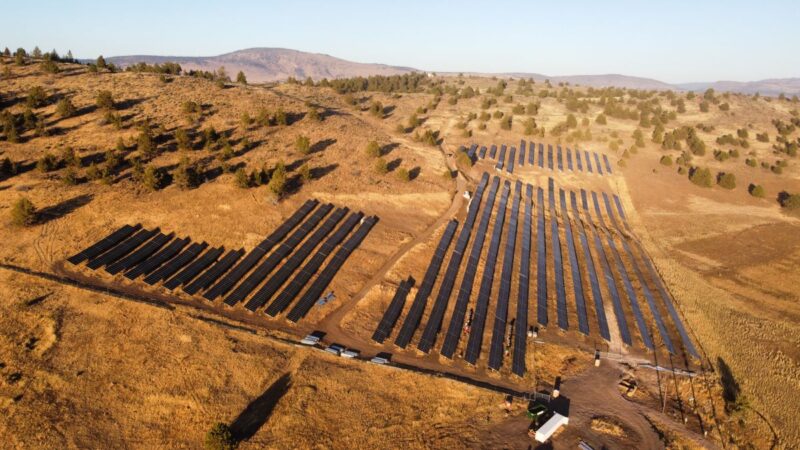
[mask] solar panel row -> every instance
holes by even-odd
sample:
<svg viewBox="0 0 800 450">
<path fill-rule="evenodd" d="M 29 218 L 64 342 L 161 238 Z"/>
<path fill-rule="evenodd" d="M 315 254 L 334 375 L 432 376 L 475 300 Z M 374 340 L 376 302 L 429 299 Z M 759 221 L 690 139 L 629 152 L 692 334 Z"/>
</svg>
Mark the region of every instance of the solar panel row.
<svg viewBox="0 0 800 450">
<path fill-rule="evenodd" d="M 372 337 L 372 340 L 379 343 L 383 343 L 390 334 L 396 323 L 401 313 L 410 289 L 414 283 L 414 279 L 410 277 L 406 280 L 402 280 L 399 285 L 394 296 L 377 327 Z"/>
<path fill-rule="evenodd" d="M 557 145 L 557 167 L 559 171 L 563 171 L 563 166 L 562 147 L 559 145 Z"/>
<path fill-rule="evenodd" d="M 528 164 L 532 166 L 534 165 L 534 154 L 536 150 L 536 144 L 532 142 L 529 143 L 528 152 Z"/>
<path fill-rule="evenodd" d="M 136 250 L 115 262 L 106 266 L 105 271 L 113 275 L 128 269 L 138 264 L 157 251 L 174 237 L 173 233 L 166 235 L 159 232 L 150 240 Z"/>
<path fill-rule="evenodd" d="M 504 162 L 507 148 L 506 145 L 501 145 L 501 146 L 497 162 L 495 168 L 496 170 L 500 171 L 502 170 L 504 166 Z"/>
<path fill-rule="evenodd" d="M 577 228 L 589 275 L 590 284 L 600 334 L 605 340 L 610 340 L 610 333 L 603 304 L 602 293 L 597 276 L 597 274 L 584 229 L 585 227 L 582 225 Z M 580 220 L 580 213 L 577 204 L 576 196 L 575 192 L 570 192 L 571 204 L 576 220 Z"/>
<path fill-rule="evenodd" d="M 212 301 L 228 292 L 259 260 L 307 215 L 317 206 L 318 201 L 314 200 L 308 200 L 289 218 L 256 247 L 249 252 L 230 272 L 202 295 L 208 300 Z"/>
<path fill-rule="evenodd" d="M 497 146 L 495 145 L 491 145 L 491 147 L 489 155 L 491 159 L 494 159 L 496 157 L 497 151 Z"/>
<path fill-rule="evenodd" d="M 506 238 L 506 246 L 504 252 L 500 284 L 495 311 L 495 317 L 491 339 L 488 365 L 490 369 L 498 370 L 502 364 L 503 354 L 502 346 L 505 334 L 508 317 L 508 306 L 511 288 L 518 222 L 519 208 L 522 195 L 522 183 L 518 181 L 515 185 L 515 192 L 511 210 Z M 470 342 L 473 336 L 470 335 Z"/>
<path fill-rule="evenodd" d="M 518 166 L 523 166 L 525 162 L 526 144 L 525 140 L 521 140 L 520 143 Z"/>
<path fill-rule="evenodd" d="M 485 325 L 492 289 L 497 261 L 505 218 L 510 188 L 510 183 L 505 181 L 503 187 L 490 242 L 485 265 L 476 301 L 475 312 L 472 325 L 470 329 L 468 342 L 464 359 L 471 364 L 475 364 L 480 353 Z M 506 293 L 506 304 L 509 296 Z"/>
<path fill-rule="evenodd" d="M 596 231 L 590 223 L 589 226 L 593 232 L 594 242 L 605 277 L 607 286 L 612 298 L 612 302 L 619 331 L 623 342 L 630 346 L 632 342 L 627 323 L 622 306 L 617 285 L 609 264 L 608 259 L 597 231 Z"/>
<path fill-rule="evenodd" d="M 515 161 L 515 157 L 516 149 L 515 147 L 511 147 L 510 149 L 508 161 L 506 167 L 506 169 L 508 173 L 513 173 Z"/>
<path fill-rule="evenodd" d="M 487 149 L 485 146 L 481 146 L 479 153 L 479 157 L 483 160 L 486 156 Z"/>
<path fill-rule="evenodd" d="M 473 228 L 476 217 L 480 207 L 483 194 L 489 179 L 489 175 L 484 173 L 468 206 L 467 216 L 458 238 L 453 252 L 451 256 L 441 285 L 424 330 L 418 345 L 419 350 L 428 353 L 435 343 L 436 336 L 440 330 L 444 314 L 452 292 L 457 274 Z"/>
<path fill-rule="evenodd" d="M 614 241 L 610 235 L 606 235 L 607 240 L 613 257 L 616 262 L 618 271 L 623 282 L 623 286 L 625 290 L 634 315 L 634 318 L 645 346 L 649 349 L 654 349 L 651 337 L 640 308 L 636 294 L 615 244 Z"/>
<path fill-rule="evenodd" d="M 554 183 L 551 177 L 548 184 L 548 189 L 550 209 L 550 240 L 553 252 L 554 270 L 554 280 L 556 295 L 557 318 L 559 329 L 568 330 L 569 326 L 566 299 L 566 291 L 564 281 L 563 265 L 558 222 L 555 209 L 555 204 Z"/>
<path fill-rule="evenodd" d="M 312 257 L 288 283 L 267 308 L 265 312 L 272 317 L 276 316 L 287 308 L 302 289 L 317 272 L 328 256 L 344 239 L 362 218 L 363 214 L 359 212 L 351 214 L 337 230 L 334 234 L 330 235 Z"/>
<path fill-rule="evenodd" d="M 86 249 L 66 259 L 71 263 L 75 265 L 82 263 L 84 261 L 95 258 L 102 253 L 113 247 L 140 229 L 142 225 L 138 224 L 132 226 L 126 224 Z"/>
<path fill-rule="evenodd" d="M 585 335 L 589 335 L 589 329 L 582 278 L 575 247 L 571 223 L 567 206 L 565 191 L 559 188 L 560 203 L 563 221 L 565 226 L 565 233 L 567 244 L 568 256 L 572 277 L 573 291 L 575 296 L 576 308 L 578 319 L 579 331 Z"/>
<path fill-rule="evenodd" d="M 323 239 L 329 235 L 348 212 L 348 208 L 338 208 L 326 220 L 281 267 L 268 280 L 251 298 L 245 306 L 247 310 L 254 311 L 264 305 L 311 253 Z"/>
<path fill-rule="evenodd" d="M 538 164 L 539 168 L 544 168 L 544 145 L 540 143 L 538 147 Z"/>
<path fill-rule="evenodd" d="M 165 280 L 169 278 L 184 266 L 196 258 L 208 245 L 208 244 L 204 242 L 202 243 L 194 243 L 191 245 L 177 256 L 144 278 L 144 282 L 150 285 L 153 285 L 160 281 Z"/>
<path fill-rule="evenodd" d="M 570 148 L 566 148 L 566 156 L 567 166 L 568 170 L 573 171 L 573 169 L 572 152 Z"/>
<path fill-rule="evenodd" d="M 182 270 L 164 283 L 163 286 L 168 289 L 172 290 L 178 287 L 186 284 L 196 277 L 199 273 L 215 262 L 224 252 L 224 248 L 220 247 L 208 251 L 198 258 L 193 261 Z"/>
<path fill-rule="evenodd" d="M 530 265 L 532 214 L 532 186 L 527 184 L 526 191 L 525 210 L 521 238 L 521 250 L 519 276 L 518 299 L 517 303 L 515 337 L 513 358 L 512 363 L 512 372 L 519 376 L 523 376 L 526 370 L 525 360 L 527 339 L 529 288 Z"/>
<path fill-rule="evenodd" d="M 540 325 L 546 326 L 548 322 L 547 301 L 547 280 L 545 230 L 544 203 L 544 194 L 543 189 L 539 187 L 537 193 L 537 268 L 537 320 Z"/>
<path fill-rule="evenodd" d="M 553 171 L 554 167 L 554 158 L 553 149 L 552 145 L 548 144 L 547 161 L 548 169 Z"/>
<path fill-rule="evenodd" d="M 209 286 L 230 268 L 244 253 L 243 249 L 229 251 L 224 257 L 219 260 L 210 268 L 189 284 L 182 288 L 184 292 L 193 295 Z"/>
<path fill-rule="evenodd" d="M 447 250 L 449 247 L 458 225 L 457 220 L 451 220 L 447 226 L 425 274 L 422 283 L 417 292 L 399 333 L 395 340 L 395 345 L 402 348 L 406 348 L 418 327 L 425 309 L 428 300 L 439 272 Z"/>
<path fill-rule="evenodd" d="M 440 354 L 451 359 L 458 344 L 464 323 L 467 307 L 471 294 L 477 270 L 478 263 L 489 224 L 497 190 L 499 186 L 500 179 L 495 177 L 490 188 L 485 207 L 473 243 L 456 300 L 450 323 L 441 349 Z"/>
<path fill-rule="evenodd" d="M 267 275 L 305 238 L 333 208 L 333 204 L 325 204 L 315 210 L 311 215 L 268 255 L 266 259 L 257 266 L 224 300 L 224 304 L 232 306 L 241 301 L 258 285 L 262 282 Z"/>
<path fill-rule="evenodd" d="M 158 229 L 150 230 L 142 229 L 112 248 L 106 252 L 92 259 L 87 263 L 87 267 L 95 270 L 101 267 L 111 264 L 124 256 L 149 239 L 158 232 Z"/>
<path fill-rule="evenodd" d="M 305 316 L 317 301 L 351 254 L 360 244 L 370 231 L 377 221 L 377 217 L 371 216 L 361 221 L 361 224 L 355 232 L 345 241 L 325 267 L 311 286 L 300 299 L 291 311 L 287 315 L 287 319 L 292 322 L 297 322 Z"/>
<path fill-rule="evenodd" d="M 583 167 L 582 163 L 581 154 L 580 150 L 576 149 L 575 151 L 576 163 L 577 168 L 579 171 L 583 171 Z"/>
<path fill-rule="evenodd" d="M 142 275 L 145 275 L 150 273 L 162 264 L 180 252 L 191 241 L 188 237 L 181 239 L 176 239 L 171 242 L 165 247 L 157 253 L 129 269 L 124 275 L 127 278 L 132 280 Z"/>
</svg>

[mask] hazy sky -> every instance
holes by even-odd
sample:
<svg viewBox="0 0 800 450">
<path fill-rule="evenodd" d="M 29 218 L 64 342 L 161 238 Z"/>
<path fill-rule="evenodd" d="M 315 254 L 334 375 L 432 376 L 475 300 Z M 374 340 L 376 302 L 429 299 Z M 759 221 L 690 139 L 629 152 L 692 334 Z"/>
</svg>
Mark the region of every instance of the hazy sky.
<svg viewBox="0 0 800 450">
<path fill-rule="evenodd" d="M 554 75 L 618 73 L 655 78 L 669 82 L 736 80 L 740 81 L 800 76 L 800 0 L 720 1 L 522 1 L 309 1 L 153 1 L 23 0 L 4 5 L 0 46 L 51 49 L 64 53 L 69 49 L 79 58 L 133 54 L 152 54 L 190 56 L 213 55 L 250 47 L 281 47 L 327 54 L 359 62 L 377 62 L 434 71 L 533 72 Z"/>
</svg>

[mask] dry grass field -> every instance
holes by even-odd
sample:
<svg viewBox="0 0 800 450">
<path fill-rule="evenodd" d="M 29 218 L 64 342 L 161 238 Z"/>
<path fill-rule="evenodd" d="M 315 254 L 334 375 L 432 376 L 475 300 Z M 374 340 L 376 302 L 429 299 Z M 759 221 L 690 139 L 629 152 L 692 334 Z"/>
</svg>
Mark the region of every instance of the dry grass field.
<svg viewBox="0 0 800 450">
<path fill-rule="evenodd" d="M 506 412 L 501 393 L 441 377 L 348 361 L 276 340 L 275 336 L 292 339 L 319 327 L 336 337 L 366 343 L 401 279 L 422 276 L 448 219 L 464 215 L 463 189 L 472 189 L 483 168 L 459 166 L 460 176 L 451 179 L 442 175 L 456 166 L 459 145 L 517 144 L 520 139 L 597 150 L 612 156 L 616 174 L 600 182 L 562 176 L 558 183 L 619 194 L 630 223 L 665 281 L 703 360 L 671 362 L 700 372 L 694 380 L 658 378 L 653 371 L 608 361 L 599 370 L 591 367 L 593 341 L 551 333 L 528 365 L 537 369 L 521 381 L 452 364 L 445 369 L 508 388 L 550 389 L 562 378 L 562 392 L 573 400 L 571 425 L 553 440 L 553 448 L 574 448 L 580 440 L 613 448 L 792 448 L 800 445 L 797 406 L 800 402 L 800 274 L 800 221 L 777 201 L 780 193 L 800 193 L 800 175 L 796 158 L 777 151 L 775 119 L 791 124 L 800 105 L 790 100 L 717 93 L 709 99 L 709 112 L 700 111 L 704 96 L 617 91 L 610 95 L 580 87 L 509 82 L 502 95 L 489 95 L 499 80 L 474 77 L 430 77 L 416 93 L 360 91 L 347 96 L 327 87 L 294 84 L 217 86 L 213 81 L 185 76 L 163 77 L 153 73 L 89 73 L 84 66 L 63 63 L 58 74 L 45 73 L 36 62 L 19 67 L 6 58 L 0 78 L 0 106 L 19 120 L 19 142 L 0 139 L 0 158 L 16 162 L 18 171 L 0 177 L 0 263 L 52 274 L 64 259 L 122 225 L 139 223 L 228 249 L 252 248 L 306 200 L 313 198 L 381 219 L 330 284 L 337 300 L 312 310 L 301 324 L 247 318 L 257 334 L 218 325 L 229 319 L 189 307 L 158 308 L 0 268 L 0 438 L 12 448 L 197 448 L 214 422 L 228 422 L 243 448 L 529 448 L 528 421 L 519 400 Z M 126 161 L 104 180 L 88 180 L 112 148 L 128 160 L 140 155 L 143 123 L 157 151 L 143 160 L 174 176 L 185 158 L 202 173 L 197 187 L 182 190 L 175 181 L 154 191 L 146 188 Z M 634 110 L 643 104 L 675 112 L 679 98 L 686 108 L 664 123 L 664 133 L 687 125 L 707 147 L 683 167 L 675 162 L 690 145 L 680 137 L 681 151 L 652 141 L 653 125 L 607 115 L 605 125 L 596 120 L 610 96 L 620 108 Z M 279 161 L 286 165 L 288 182 L 280 199 L 268 185 L 237 187 L 235 169 L 271 171 Z M 684 172 L 691 165 L 736 175 L 736 188 L 698 187 Z M 12 224 L 11 211 L 22 196 L 38 208 L 37 222 L 25 228 Z M 48 153 L 59 158 L 71 146 L 81 164 L 44 171 L 35 166 Z M 42 87 L 46 99 L 31 108 L 46 133 L 21 125 L 34 87 Z M 95 101 L 100 91 L 111 92 L 120 126 L 110 123 Z M 397 361 L 433 370 L 443 367 L 436 357 L 397 354 Z M 364 150 L 370 141 L 377 141 L 389 172 L 381 174 Z M 624 377 L 636 378 L 641 390 L 632 398 L 621 395 L 617 384 Z M 717 137 L 747 129 L 747 144 L 717 144 Z M 69 96 L 77 112 L 68 117 L 61 116 L 58 101 Z M 191 149 L 180 149 L 175 134 L 181 128 L 192 138 Z M 546 186 L 547 174 L 523 172 L 529 182 Z M 279 116 L 283 111 L 288 123 L 260 123 L 258 115 Z M 481 118 L 497 111 L 514 117 L 508 130 L 499 118 Z M 749 184 L 762 185 L 767 196 L 758 199 L 747 192 Z M 204 144 L 204 131 L 212 128 L 223 137 Z M 424 130 L 439 132 L 435 146 L 424 142 Z M 298 135 L 310 138 L 309 151 L 296 148 Z M 739 156 L 715 158 L 714 151 L 735 149 Z M 578 125 L 557 132 L 571 114 Z M 80 182 L 67 184 L 63 178 L 73 169 Z M 790 129 L 783 139 L 795 143 L 800 132 Z M 168 295 L 167 291 L 141 287 L 143 294 Z M 669 405 L 662 405 L 662 386 L 668 386 Z M 370 113 L 372 103 L 381 102 L 383 114 Z M 481 92 L 473 98 L 463 94 L 466 86 Z M 674 162 L 668 166 L 659 162 L 666 154 Z M 408 127 L 414 114 L 421 124 Z M 755 138 L 767 132 L 768 143 Z M 97 282 L 115 284 L 110 276 Z"/>
</svg>

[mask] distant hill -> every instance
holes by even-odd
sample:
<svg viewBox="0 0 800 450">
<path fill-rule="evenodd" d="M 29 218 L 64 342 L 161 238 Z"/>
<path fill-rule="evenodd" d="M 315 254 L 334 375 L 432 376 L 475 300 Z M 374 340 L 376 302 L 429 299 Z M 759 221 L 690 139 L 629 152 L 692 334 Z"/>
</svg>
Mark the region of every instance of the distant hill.
<svg viewBox="0 0 800 450">
<path fill-rule="evenodd" d="M 284 80 L 290 76 L 300 79 L 310 77 L 315 80 L 377 75 L 395 75 L 418 71 L 414 68 L 373 63 L 360 63 L 345 60 L 328 55 L 280 48 L 251 48 L 215 56 L 197 57 L 143 55 L 119 56 L 105 58 L 110 62 L 123 67 L 140 62 L 152 63 L 177 62 L 186 70 L 199 70 L 212 71 L 224 66 L 232 78 L 240 70 L 244 72 L 250 82 L 263 82 Z M 548 79 L 553 83 L 566 82 L 575 85 L 598 87 L 614 87 L 653 90 L 682 90 L 703 91 L 710 87 L 720 92 L 724 91 L 775 96 L 783 93 L 790 95 L 800 94 L 800 78 L 771 79 L 748 82 L 723 81 L 670 84 L 654 79 L 616 74 L 557 76 L 525 72 L 503 73 L 464 73 L 466 75 L 532 78 L 537 81 Z M 456 74 L 453 72 L 437 72 L 441 74 Z"/>
<path fill-rule="evenodd" d="M 395 75 L 417 71 L 413 68 L 392 66 L 381 64 L 357 63 L 333 57 L 329 55 L 303 52 L 294 50 L 277 48 L 251 48 L 216 56 L 200 57 L 191 57 L 144 55 L 119 56 L 106 58 L 106 60 L 123 67 L 140 62 L 152 63 L 178 62 L 184 70 L 198 70 L 213 71 L 223 66 L 233 79 L 238 71 L 243 71 L 250 82 L 263 82 L 284 80 L 291 76 L 300 79 L 304 79 L 309 76 L 315 80 L 375 75 Z"/>
<path fill-rule="evenodd" d="M 800 78 L 785 78 L 781 79 L 770 79 L 748 82 L 722 81 L 703 83 L 685 83 L 676 85 L 677 88 L 686 90 L 699 91 L 704 91 L 709 88 L 712 88 L 716 91 L 723 92 L 728 91 L 749 94 L 759 93 L 763 95 L 776 96 L 782 93 L 789 95 L 800 95 Z"/>
</svg>

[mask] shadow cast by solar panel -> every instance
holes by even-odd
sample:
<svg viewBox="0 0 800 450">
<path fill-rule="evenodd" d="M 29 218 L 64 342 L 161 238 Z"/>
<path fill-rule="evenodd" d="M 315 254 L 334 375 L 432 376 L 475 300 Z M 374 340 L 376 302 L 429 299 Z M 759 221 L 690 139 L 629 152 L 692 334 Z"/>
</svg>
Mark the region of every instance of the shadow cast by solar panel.
<svg viewBox="0 0 800 450">
<path fill-rule="evenodd" d="M 290 389 L 292 382 L 292 377 L 291 373 L 286 373 L 277 380 L 265 391 L 248 405 L 230 425 L 231 434 L 237 442 L 248 440 L 264 425 L 271 415 L 280 400 Z"/>
<path fill-rule="evenodd" d="M 41 224 L 46 223 L 52 220 L 56 220 L 69 214 L 81 207 L 89 203 L 93 200 L 93 195 L 89 194 L 83 194 L 85 195 L 80 195 L 54 205 L 41 209 L 38 213 L 39 223 Z"/>
</svg>

